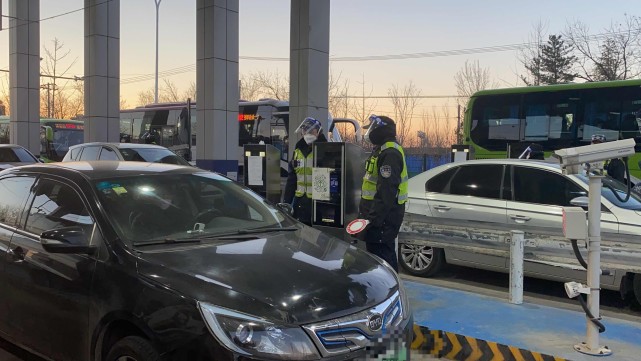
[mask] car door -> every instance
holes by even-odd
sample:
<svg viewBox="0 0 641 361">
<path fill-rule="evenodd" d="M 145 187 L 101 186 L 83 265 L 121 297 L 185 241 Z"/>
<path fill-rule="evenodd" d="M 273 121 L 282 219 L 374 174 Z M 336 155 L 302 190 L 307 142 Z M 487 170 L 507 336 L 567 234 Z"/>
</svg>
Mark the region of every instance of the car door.
<svg viewBox="0 0 641 361">
<path fill-rule="evenodd" d="M 524 166 L 514 166 L 512 181 L 513 200 L 507 201 L 507 210 L 508 224 L 514 228 L 526 232 L 525 257 L 524 271 L 532 275 L 542 275 L 559 280 L 574 279 L 584 279 L 585 275 L 583 269 L 579 264 L 574 255 L 568 240 L 563 237 L 562 224 L 562 207 L 572 206 L 571 200 L 578 197 L 587 195 L 587 190 L 562 174 L 553 171 L 540 168 Z M 615 235 L 618 231 L 618 222 L 616 218 L 607 208 L 603 208 L 601 222 L 602 234 Z M 607 276 L 603 282 L 609 282 Z"/>
<path fill-rule="evenodd" d="M 23 211 L 30 191 L 35 181 L 35 177 L 31 176 L 15 176 L 11 175 L 0 179 L 0 331 L 10 335 L 8 321 L 9 310 L 11 304 L 20 300 L 13 298 L 7 283 L 6 268 L 7 263 L 13 262 L 13 258 L 10 249 L 11 238 L 15 229 L 23 215 Z"/>
<path fill-rule="evenodd" d="M 502 254 L 506 249 L 505 237 L 506 213 L 506 201 L 502 199 L 502 189 L 505 166 L 496 164 L 465 164 L 447 172 L 453 172 L 451 179 L 445 183 L 440 191 L 431 191 L 428 183 L 426 197 L 432 214 L 442 226 L 441 233 L 443 240 L 454 247 L 446 247 L 446 258 L 453 263 L 463 262 L 471 264 L 484 265 L 488 267 L 502 269 L 506 267 L 506 260 Z"/>
<path fill-rule="evenodd" d="M 23 228 L 15 230 L 10 246 L 14 261 L 7 263 L 6 275 L 11 294 L 19 301 L 11 304 L 9 316 L 10 332 L 19 336 L 22 344 L 57 360 L 75 360 L 86 356 L 90 339 L 87 328 L 88 320 L 88 297 L 95 259 L 87 255 L 75 254 L 50 253 L 44 250 L 39 240 L 39 236 L 43 231 L 59 229 L 63 227 L 80 226 L 87 237 L 87 243 L 99 238 L 97 229 L 77 188 L 62 180 L 42 176 L 37 182 L 31 194 Z"/>
</svg>

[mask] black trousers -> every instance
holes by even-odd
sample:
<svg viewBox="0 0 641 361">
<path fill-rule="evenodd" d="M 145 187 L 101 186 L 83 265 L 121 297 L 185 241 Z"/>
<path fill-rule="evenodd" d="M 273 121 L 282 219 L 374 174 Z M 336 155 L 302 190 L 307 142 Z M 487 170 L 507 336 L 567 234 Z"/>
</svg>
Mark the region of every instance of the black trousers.
<svg viewBox="0 0 641 361">
<path fill-rule="evenodd" d="M 364 238 L 367 250 L 373 254 L 381 258 L 391 265 L 394 270 L 398 272 L 398 259 L 395 241 L 402 223 L 405 211 L 405 205 L 395 205 L 390 211 L 382 225 L 379 227 L 369 227 Z"/>
</svg>

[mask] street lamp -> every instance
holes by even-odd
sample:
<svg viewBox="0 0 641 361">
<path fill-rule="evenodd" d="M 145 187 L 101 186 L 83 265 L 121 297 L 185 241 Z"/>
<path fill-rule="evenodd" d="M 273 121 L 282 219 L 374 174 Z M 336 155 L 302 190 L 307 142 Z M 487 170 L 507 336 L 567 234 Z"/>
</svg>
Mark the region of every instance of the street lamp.
<svg viewBox="0 0 641 361">
<path fill-rule="evenodd" d="M 158 51 L 158 47 L 159 41 L 158 43 L 159 31 L 159 7 L 162 0 L 153 0 L 155 1 L 156 9 L 156 45 L 155 78 L 155 103 L 158 103 L 158 58 L 159 60 Z"/>
</svg>

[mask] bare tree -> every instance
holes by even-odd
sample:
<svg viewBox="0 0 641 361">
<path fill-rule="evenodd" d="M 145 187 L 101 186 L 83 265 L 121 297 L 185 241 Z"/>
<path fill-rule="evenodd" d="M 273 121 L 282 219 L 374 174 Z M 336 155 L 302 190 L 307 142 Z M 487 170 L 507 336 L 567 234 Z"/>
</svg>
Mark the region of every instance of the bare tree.
<svg viewBox="0 0 641 361">
<path fill-rule="evenodd" d="M 196 83 L 193 81 L 191 81 L 189 86 L 187 90 L 183 93 L 183 98 L 185 101 L 190 98 L 191 102 L 196 102 L 197 96 L 197 92 Z"/>
<path fill-rule="evenodd" d="M 258 80 L 258 76 L 254 73 L 247 74 L 240 75 L 239 86 L 240 99 L 249 101 L 253 101 L 258 100 L 260 96 L 261 86 L 260 82 Z"/>
<path fill-rule="evenodd" d="M 541 65 L 542 46 L 545 42 L 547 38 L 547 30 L 548 26 L 547 22 L 538 21 L 534 26 L 528 38 L 528 45 L 520 50 L 518 54 L 519 61 L 523 64 L 527 72 L 527 75 L 521 75 L 520 78 L 528 86 L 541 85 L 542 63 Z"/>
<path fill-rule="evenodd" d="M 472 94 L 485 89 L 497 87 L 497 83 L 492 80 L 489 68 L 482 68 L 478 60 L 471 62 L 466 60 L 464 66 L 455 74 L 454 79 L 457 92 L 460 98 L 456 99 L 459 105 L 465 106 Z"/>
<path fill-rule="evenodd" d="M 260 87 L 260 93 L 266 97 L 273 98 L 279 100 L 287 100 L 289 97 L 289 81 L 288 77 L 283 75 L 277 71 L 275 72 L 258 72 L 254 73 L 256 80 Z"/>
<path fill-rule="evenodd" d="M 83 97 L 84 91 L 82 86 L 75 81 L 60 78 L 69 78 L 68 72 L 75 64 L 78 59 L 68 60 L 72 50 L 66 50 L 63 42 L 54 37 L 52 48 L 44 46 L 44 55 L 41 67 L 42 74 L 46 75 L 48 82 L 42 88 L 41 98 L 44 100 L 41 103 L 41 115 L 51 116 L 50 117 L 63 119 L 75 116 L 83 112 L 84 101 Z"/>
<path fill-rule="evenodd" d="M 137 106 L 142 106 L 150 104 L 153 104 L 155 100 L 155 96 L 153 87 L 146 90 L 142 90 L 138 92 L 138 99 Z"/>
<path fill-rule="evenodd" d="M 591 35 L 588 25 L 579 21 L 567 25 L 564 35 L 572 46 L 576 49 L 580 71 L 577 77 L 589 81 L 612 80 L 620 80 L 638 77 L 641 73 L 641 17 L 625 15 L 624 22 L 613 22 L 605 30 L 604 34 L 597 36 Z"/>
<path fill-rule="evenodd" d="M 168 79 L 163 79 L 163 85 L 160 90 L 160 94 L 159 101 L 162 102 L 179 102 L 183 100 L 177 87 L 175 83 Z"/>
<path fill-rule="evenodd" d="M 0 83 L 2 91 L 0 93 L 0 103 L 2 103 L 2 106 L 4 110 L 4 114 L 2 115 L 9 115 L 10 113 L 10 99 L 9 84 L 8 73 L 4 73 L 6 74 L 1 78 Z"/>
<path fill-rule="evenodd" d="M 365 78 L 363 73 L 362 77 L 362 81 L 358 83 L 361 85 L 361 94 L 356 98 L 354 98 L 351 104 L 349 113 L 352 118 L 359 121 L 363 125 L 367 124 L 368 119 L 370 115 L 372 115 L 378 104 L 378 102 L 374 101 L 370 98 L 373 92 L 373 85 L 369 86 L 369 90 L 366 90 L 367 87 Z"/>
<path fill-rule="evenodd" d="M 397 139 L 400 145 L 404 145 L 404 142 L 411 137 L 412 119 L 419 101 L 418 97 L 421 93 L 420 89 L 417 88 L 411 80 L 407 85 L 401 88 L 397 85 L 393 85 L 388 91 L 394 110 L 394 119 L 396 123 Z"/>
</svg>

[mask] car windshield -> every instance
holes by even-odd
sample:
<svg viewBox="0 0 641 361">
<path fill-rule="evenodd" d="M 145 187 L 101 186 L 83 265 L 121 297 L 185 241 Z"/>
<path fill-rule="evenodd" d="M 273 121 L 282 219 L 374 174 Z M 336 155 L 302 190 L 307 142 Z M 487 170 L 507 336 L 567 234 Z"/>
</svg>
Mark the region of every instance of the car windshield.
<svg viewBox="0 0 641 361">
<path fill-rule="evenodd" d="M 125 161 L 131 161 L 150 162 L 183 165 L 189 166 L 190 164 L 184 159 L 168 149 L 162 148 L 121 148 L 120 150 Z"/>
<path fill-rule="evenodd" d="M 31 163 L 38 161 L 25 150 L 21 148 L 0 148 L 0 162 L 20 162 Z"/>
<path fill-rule="evenodd" d="M 136 244 L 162 239 L 206 238 L 234 234 L 244 234 L 254 231 L 285 228 L 295 225 L 293 221 L 250 190 L 242 187 L 228 179 L 212 173 L 202 172 L 190 174 L 161 174 L 141 177 L 137 176 L 98 180 L 94 182 L 99 198 L 120 237 Z"/>
<path fill-rule="evenodd" d="M 617 207 L 630 210 L 641 211 L 641 196 L 635 192 L 631 192 L 630 198 L 625 202 L 620 201 L 615 195 L 614 192 L 618 194 L 621 199 L 625 199 L 627 195 L 627 185 L 620 182 L 608 176 L 603 178 L 602 196 Z M 581 180 L 583 183 L 588 184 L 588 178 L 584 175 L 577 175 L 577 178 Z"/>
</svg>

